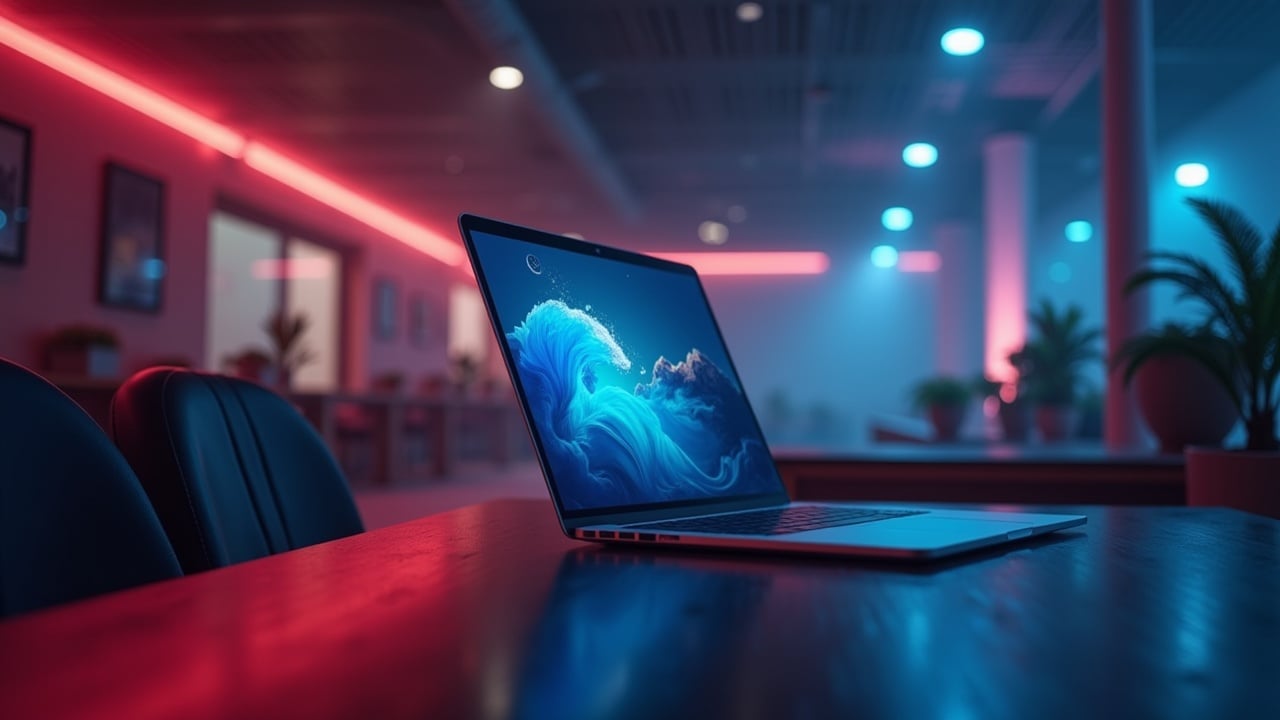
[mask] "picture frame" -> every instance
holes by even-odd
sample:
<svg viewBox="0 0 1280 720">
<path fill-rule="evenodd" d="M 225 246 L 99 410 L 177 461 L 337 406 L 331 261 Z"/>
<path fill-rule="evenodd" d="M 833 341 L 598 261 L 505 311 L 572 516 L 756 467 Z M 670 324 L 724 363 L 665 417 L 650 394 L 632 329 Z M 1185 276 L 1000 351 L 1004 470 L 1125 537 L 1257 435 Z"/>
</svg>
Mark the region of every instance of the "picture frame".
<svg viewBox="0 0 1280 720">
<path fill-rule="evenodd" d="M 430 345 L 430 306 L 425 295 L 417 294 L 410 298 L 408 313 L 409 340 L 412 347 L 419 349 L 424 349 Z"/>
<path fill-rule="evenodd" d="M 374 335 L 378 340 L 389 341 L 395 338 L 397 331 L 397 290 L 393 281 L 386 277 L 375 279 L 373 283 L 373 308 L 374 314 L 373 321 Z"/>
<path fill-rule="evenodd" d="M 30 128 L 0 117 L 0 264 L 21 265 L 25 263 L 29 202 L 32 132 Z"/>
<path fill-rule="evenodd" d="M 162 308 L 164 280 L 167 270 L 164 257 L 165 187 L 162 181 L 110 161 L 105 167 L 104 180 L 99 282 L 99 302 L 106 306 L 143 312 L 158 313 Z"/>
</svg>

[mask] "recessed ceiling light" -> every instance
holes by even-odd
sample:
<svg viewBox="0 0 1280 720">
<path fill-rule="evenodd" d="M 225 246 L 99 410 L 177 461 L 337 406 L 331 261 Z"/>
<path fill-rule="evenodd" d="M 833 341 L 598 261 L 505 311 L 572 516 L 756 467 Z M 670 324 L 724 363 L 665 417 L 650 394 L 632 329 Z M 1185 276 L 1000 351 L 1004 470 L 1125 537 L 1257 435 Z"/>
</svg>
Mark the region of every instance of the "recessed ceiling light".
<svg viewBox="0 0 1280 720">
<path fill-rule="evenodd" d="M 920 142 L 916 142 L 906 146 L 903 151 L 903 160 L 908 166 L 916 168 L 923 168 L 931 166 L 936 163 L 938 156 L 938 151 L 936 147 L 930 143 Z"/>
<path fill-rule="evenodd" d="M 874 266 L 880 268 L 892 268 L 897 265 L 899 257 L 899 253 L 893 246 L 887 245 L 880 245 L 873 248 L 870 255 L 871 261 Z"/>
<path fill-rule="evenodd" d="M 726 217 L 730 222 L 737 223 L 745 222 L 748 216 L 746 208 L 741 205 L 731 205 L 726 210 Z"/>
<path fill-rule="evenodd" d="M 1092 224 L 1087 221 L 1081 220 L 1078 220 L 1067 223 L 1065 227 L 1065 236 L 1070 242 L 1077 243 L 1081 243 L 1086 242 L 1092 238 L 1094 230 Z"/>
<path fill-rule="evenodd" d="M 698 228 L 698 235 L 701 241 L 709 245 L 722 245 L 727 242 L 729 235 L 728 227 L 722 223 L 714 221 L 703 221 Z"/>
<path fill-rule="evenodd" d="M 1175 171 L 1175 180 L 1179 186 L 1184 187 L 1191 188 L 1203 186 L 1209 179 L 1209 170 L 1206 165 L 1199 163 L 1185 163 L 1178 166 Z"/>
<path fill-rule="evenodd" d="M 984 47 L 985 39 L 982 33 L 973 28 L 961 27 L 952 29 L 942 35 L 940 43 L 943 50 L 949 54 L 956 56 L 965 56 L 972 55 L 978 52 Z"/>
<path fill-rule="evenodd" d="M 913 213 L 908 209 L 904 207 L 891 207 L 882 212 L 882 223 L 885 228 L 892 231 L 904 231 L 910 228 L 913 223 Z"/>
<path fill-rule="evenodd" d="M 752 23 L 758 21 L 763 15 L 763 8 L 758 2 L 743 2 L 738 5 L 736 9 L 737 18 L 742 22 L 747 23 Z"/>
<path fill-rule="evenodd" d="M 493 68 L 489 75 L 489 80 L 494 87 L 505 90 L 509 90 L 517 88 L 521 86 L 523 82 L 523 73 L 517 68 L 509 66 L 501 66 Z"/>
</svg>

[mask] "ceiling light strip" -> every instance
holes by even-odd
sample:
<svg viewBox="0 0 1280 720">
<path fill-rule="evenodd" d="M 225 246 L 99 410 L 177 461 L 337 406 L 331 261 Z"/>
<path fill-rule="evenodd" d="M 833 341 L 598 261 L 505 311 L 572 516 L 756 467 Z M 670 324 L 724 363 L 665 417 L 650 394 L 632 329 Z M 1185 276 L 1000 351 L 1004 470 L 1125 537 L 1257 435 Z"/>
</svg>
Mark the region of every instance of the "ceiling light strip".
<svg viewBox="0 0 1280 720">
<path fill-rule="evenodd" d="M 460 245 L 408 219 L 279 153 L 259 143 L 250 141 L 245 147 L 244 162 L 256 170 L 312 198 L 449 265 L 456 266 L 464 263 L 465 255 Z"/>
<path fill-rule="evenodd" d="M 816 275 L 825 273 L 830 265 L 829 257 L 823 252 L 707 252 L 703 253 L 651 253 L 656 257 L 692 266 L 703 276 L 752 275 L 756 276 L 785 275 Z"/>
<path fill-rule="evenodd" d="M 179 132 L 232 157 L 240 157 L 245 144 L 245 137 L 225 126 L 217 123 L 82 56 L 43 38 L 0 16 L 0 43 L 85 85 Z"/>
</svg>

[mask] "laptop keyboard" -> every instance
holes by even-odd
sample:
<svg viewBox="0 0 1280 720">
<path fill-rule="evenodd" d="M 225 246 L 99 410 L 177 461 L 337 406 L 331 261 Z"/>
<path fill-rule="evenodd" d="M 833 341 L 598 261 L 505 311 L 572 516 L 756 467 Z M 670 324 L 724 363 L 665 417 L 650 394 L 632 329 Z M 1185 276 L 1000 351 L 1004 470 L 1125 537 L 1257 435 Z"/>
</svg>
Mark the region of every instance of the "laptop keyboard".
<svg viewBox="0 0 1280 720">
<path fill-rule="evenodd" d="M 781 535 L 825 528 L 851 525 L 922 514 L 928 511 L 892 510 L 817 505 L 777 508 L 696 518 L 673 520 L 626 526 L 630 528 L 668 532 L 691 532 L 736 535 Z"/>
</svg>

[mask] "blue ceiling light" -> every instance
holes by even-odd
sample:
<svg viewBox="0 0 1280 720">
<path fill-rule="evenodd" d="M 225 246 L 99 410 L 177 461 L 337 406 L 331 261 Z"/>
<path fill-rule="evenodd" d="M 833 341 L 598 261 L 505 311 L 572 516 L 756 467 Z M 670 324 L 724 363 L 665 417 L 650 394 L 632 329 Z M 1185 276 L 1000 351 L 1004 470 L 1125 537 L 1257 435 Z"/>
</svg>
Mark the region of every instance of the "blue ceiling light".
<svg viewBox="0 0 1280 720">
<path fill-rule="evenodd" d="M 872 249 L 870 257 L 872 263 L 875 267 L 887 269 L 895 267 L 898 261 L 899 253 L 893 246 L 887 245 L 879 245 Z"/>
<path fill-rule="evenodd" d="M 1077 220 L 1068 223 L 1065 227 L 1065 236 L 1068 241 L 1075 243 L 1081 243 L 1086 242 L 1093 237 L 1093 226 L 1089 222 L 1082 220 Z"/>
<path fill-rule="evenodd" d="M 1189 188 L 1199 187 L 1204 185 L 1209 179 L 1209 170 L 1206 165 L 1199 163 L 1185 163 L 1178 166 L 1175 171 L 1175 180 L 1179 186 Z"/>
<path fill-rule="evenodd" d="M 882 217 L 882 223 L 885 228 L 891 231 L 904 231 L 910 228 L 913 223 L 913 213 L 908 209 L 904 207 L 890 207 L 883 212 Z"/>
<path fill-rule="evenodd" d="M 902 154 L 904 163 L 909 166 L 915 168 L 925 168 L 935 164 L 938 157 L 938 150 L 934 145 L 922 142 L 910 143 L 905 147 Z"/>
<path fill-rule="evenodd" d="M 969 56 L 978 52 L 985 46 L 985 39 L 982 33 L 973 28 L 961 27 L 952 29 L 942 35 L 940 43 L 944 51 L 954 56 Z"/>
</svg>

